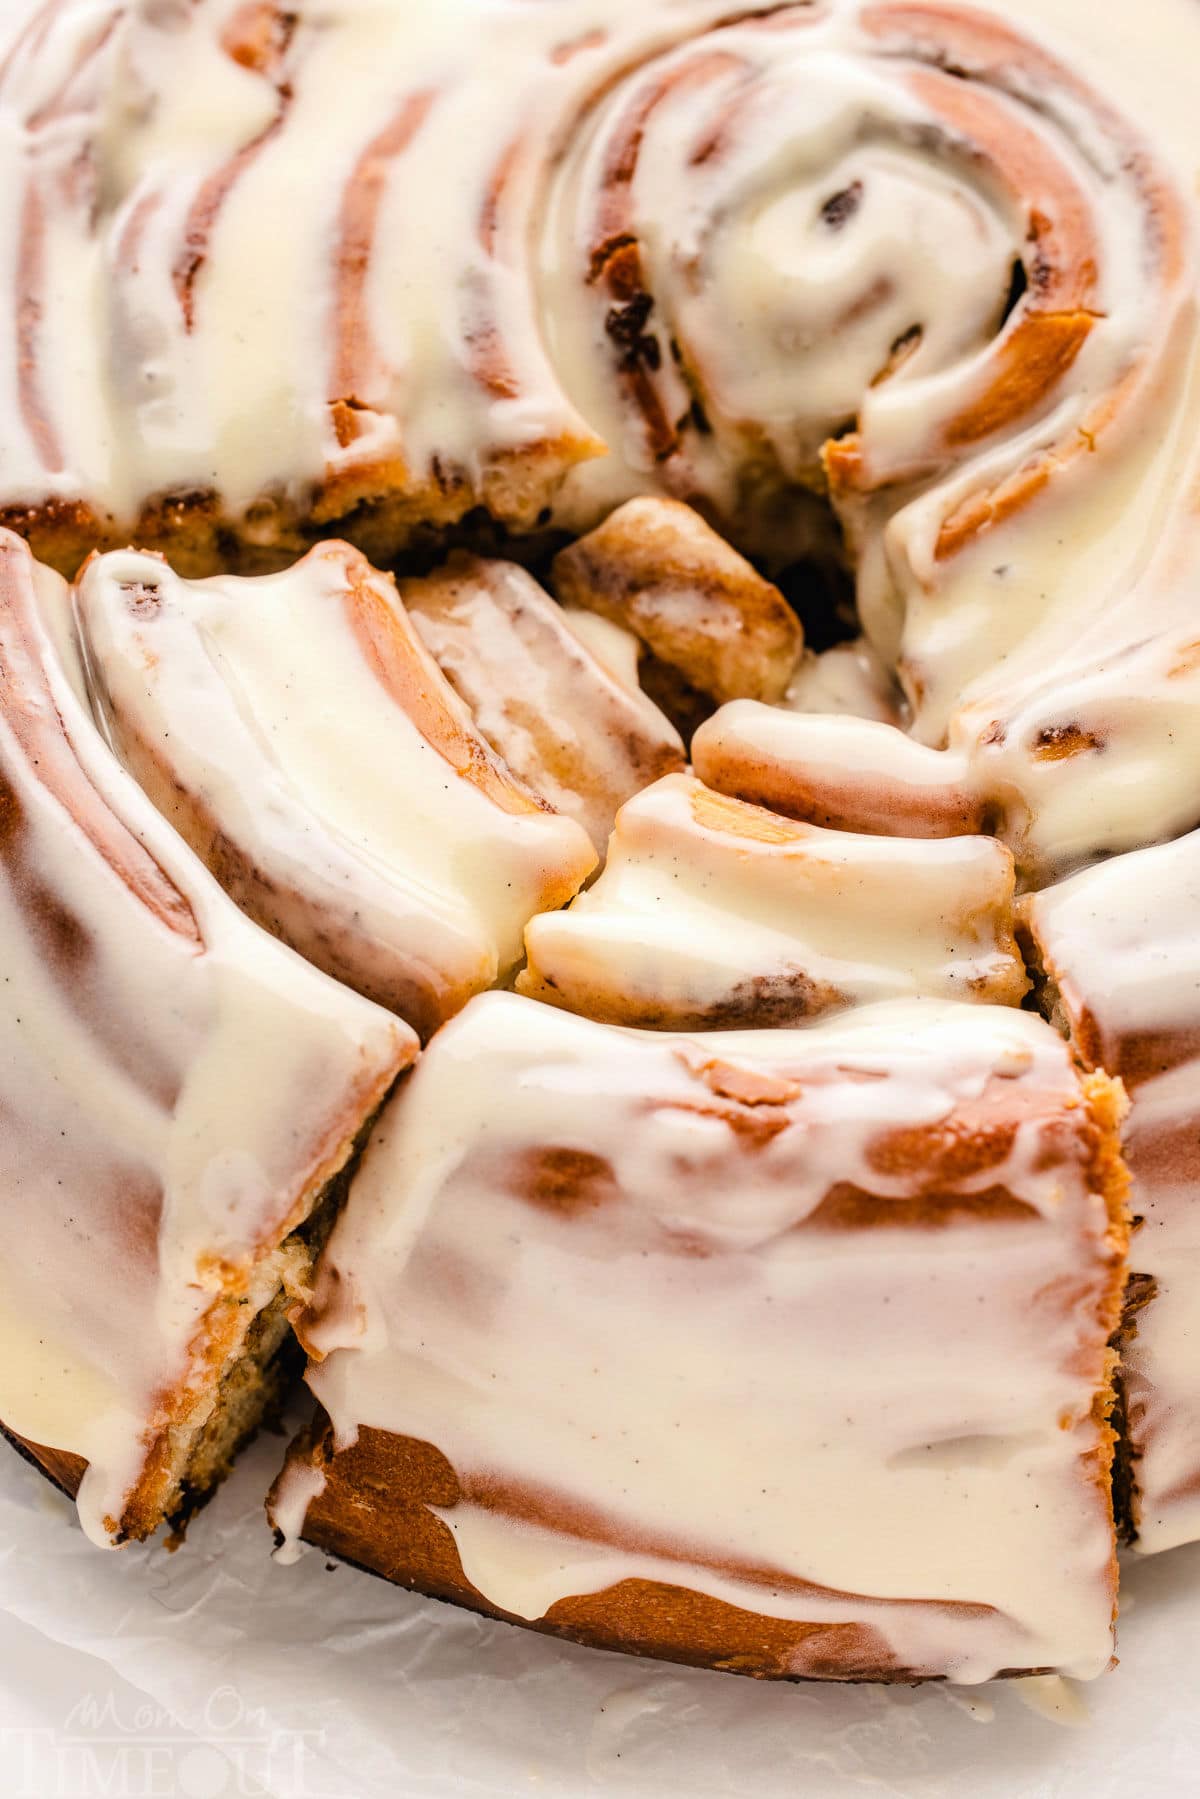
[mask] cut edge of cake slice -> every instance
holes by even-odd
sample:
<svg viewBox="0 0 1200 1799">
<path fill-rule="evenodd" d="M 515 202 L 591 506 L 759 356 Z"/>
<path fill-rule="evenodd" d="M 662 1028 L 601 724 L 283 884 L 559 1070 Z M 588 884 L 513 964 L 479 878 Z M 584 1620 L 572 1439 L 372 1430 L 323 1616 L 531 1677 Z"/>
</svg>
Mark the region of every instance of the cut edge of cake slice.
<svg viewBox="0 0 1200 1799">
<path fill-rule="evenodd" d="M 0 1111 L 0 1167 L 10 1230 L 0 1281 L 0 1415 L 6 1435 L 78 1501 L 81 1522 L 94 1541 L 112 1545 L 184 1519 L 211 1491 L 276 1399 L 289 1355 L 288 1314 L 308 1295 L 314 1258 L 345 1188 L 344 1171 L 393 1083 L 418 1053 L 417 1037 L 399 1020 L 331 981 L 243 917 L 116 761 L 89 714 L 65 583 L 35 563 L 22 540 L 0 534 Z"/>
<path fill-rule="evenodd" d="M 478 999 L 445 1031 L 381 1121 L 318 1279 L 318 1301 L 299 1322 L 319 1412 L 293 1444 L 267 1505 L 285 1561 L 306 1543 L 432 1597 L 588 1645 L 768 1678 L 897 1681 L 1060 1672 L 1089 1679 L 1110 1665 L 1118 1577 L 1112 1507 L 1114 1373 L 1129 1227 L 1119 1132 L 1126 1105 L 1119 1082 L 1076 1071 L 1066 1046 L 1030 1013 L 923 1001 L 887 1003 L 801 1030 L 674 1037 L 596 1024 L 505 994 Z M 461 1097 L 454 1157 L 425 1158 L 443 1084 Z M 660 1437 L 690 1476 L 668 1504 L 644 1466 Z M 762 1335 L 775 1346 L 776 1437 L 751 1364 Z M 777 1537 L 768 1484 L 789 1494 L 795 1537 Z M 680 1433 L 663 1393 L 672 1366 L 692 1428 Z M 747 1362 L 740 1400 L 709 1348 Z M 679 1169 L 667 1186 L 633 1169 L 661 1167 L 666 1144 Z M 542 1086 L 557 1099 L 534 1131 L 530 1108 Z M 761 1254 L 764 1304 L 739 1307 L 739 1283 L 753 1296 Z M 926 1525 L 907 1485 L 930 1480 Z M 832 1310 L 855 1329 L 836 1354 Z M 875 1522 L 847 1536 L 843 1508 Z M 489 1232 L 510 1243 L 501 1278 Z M 662 1142 L 634 1144 L 631 1117 Z M 937 1117 L 943 1077 L 955 1096 Z"/>
</svg>

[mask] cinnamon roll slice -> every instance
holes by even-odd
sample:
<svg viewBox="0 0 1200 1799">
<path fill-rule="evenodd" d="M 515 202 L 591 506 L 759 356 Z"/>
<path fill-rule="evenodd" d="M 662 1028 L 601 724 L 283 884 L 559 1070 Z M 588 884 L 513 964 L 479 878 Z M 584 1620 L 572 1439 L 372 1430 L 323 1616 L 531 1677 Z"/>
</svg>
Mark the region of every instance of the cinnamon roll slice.
<svg viewBox="0 0 1200 1799">
<path fill-rule="evenodd" d="M 1200 1329 L 1200 1192 L 1196 1186 L 1200 1137 L 1200 832 L 1179 841 L 1106 863 L 1025 901 L 1024 926 L 1039 964 L 1046 1003 L 1086 1068 L 1102 1067 L 1123 1081 L 1133 1105 L 1124 1138 L 1133 1212 L 1141 1221 L 1131 1243 L 1132 1276 L 1122 1354 L 1133 1530 L 1137 1548 L 1150 1553 L 1200 1539 L 1200 1394 L 1196 1350 Z"/>
<path fill-rule="evenodd" d="M 556 556 L 553 575 L 556 591 L 565 603 L 589 609 L 636 634 L 656 657 L 679 674 L 697 691 L 719 703 L 743 697 L 770 701 L 783 699 L 804 645 L 800 622 L 780 593 L 691 509 L 666 499 L 633 500 L 612 514 L 604 524 Z"/>
<path fill-rule="evenodd" d="M 1126 1233 L 1114 1087 L 1076 1074 L 1067 1046 L 1040 1020 L 1018 1010 L 899 1000 L 801 1030 L 681 1036 L 613 1029 L 505 993 L 478 997 L 434 1042 L 373 1138 L 300 1324 L 323 1417 L 294 1451 L 269 1508 L 277 1527 L 425 1593 L 575 1641 L 769 1678 L 981 1681 L 1002 1672 L 1057 1669 L 1086 1679 L 1110 1665 L 1116 1569 L 1111 1515 L 1108 1338 L 1119 1314 Z"/>
<path fill-rule="evenodd" d="M 521 958 L 523 928 L 533 913 L 565 904 L 595 865 L 596 854 L 579 823 L 555 813 L 523 785 L 489 747 L 415 632 L 390 578 L 376 573 L 357 551 L 337 542 L 321 545 L 291 570 L 273 577 L 185 582 L 158 557 L 125 551 L 92 560 L 76 585 L 75 601 L 95 703 L 121 759 L 245 912 L 330 974 L 395 1011 L 426 1038 L 471 996 L 506 975 Z"/>
<path fill-rule="evenodd" d="M 1018 1005 L 1029 987 L 1013 934 L 1014 871 L 1010 854 L 992 839 L 977 837 L 929 843 L 824 831 L 714 793 L 690 776 L 670 776 L 626 804 L 618 818 L 603 875 L 564 912 L 536 917 L 526 931 L 528 966 L 517 981 L 519 991 L 596 1019 L 651 1028 L 706 1029 L 792 1024 L 852 1005 L 906 994 Z"/>
<path fill-rule="evenodd" d="M 796 713 L 747 701 L 726 706 L 699 728 L 692 742 L 693 765 L 701 779 L 715 790 L 824 827 L 907 838 L 939 839 L 984 831 L 992 824 L 986 800 L 976 789 L 968 760 L 927 748 L 888 722 L 845 714 Z"/>
<path fill-rule="evenodd" d="M 457 555 L 437 574 L 401 583 L 402 599 L 414 628 L 473 717 L 477 729 L 513 772 L 555 809 L 583 825 L 599 855 L 605 851 L 617 811 L 625 801 L 663 775 L 683 768 L 686 758 L 680 734 L 639 687 L 637 641 L 597 617 L 563 609 L 517 564 Z"/>
<path fill-rule="evenodd" d="M 24 542 L 0 534 L 0 1180 L 7 1224 L 0 1273 L 0 1419 L 6 1432 L 77 1498 L 83 1528 L 100 1544 L 143 1537 L 202 1502 L 277 1393 L 289 1306 L 302 1301 L 348 1158 L 398 1072 L 416 1056 L 417 1039 L 401 1022 L 332 982 L 245 919 L 114 759 L 87 711 L 65 583 L 34 564 Z"/>
</svg>

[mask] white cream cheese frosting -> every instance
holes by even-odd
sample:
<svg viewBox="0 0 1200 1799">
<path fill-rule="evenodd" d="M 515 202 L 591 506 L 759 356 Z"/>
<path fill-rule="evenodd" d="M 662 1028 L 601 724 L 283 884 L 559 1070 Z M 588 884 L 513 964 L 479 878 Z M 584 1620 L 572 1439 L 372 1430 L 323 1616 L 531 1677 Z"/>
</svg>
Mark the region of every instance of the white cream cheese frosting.
<svg viewBox="0 0 1200 1799">
<path fill-rule="evenodd" d="M 524 926 L 536 912 L 566 903 L 595 864 L 595 853 L 579 824 L 541 804 L 492 753 L 412 628 L 394 584 L 345 544 L 329 543 L 280 576 L 186 582 L 157 557 L 122 551 L 90 561 L 76 588 L 75 601 L 94 700 L 118 753 L 243 908 L 326 970 L 397 1011 L 425 1037 L 472 995 L 505 977 L 521 959 Z"/>
<path fill-rule="evenodd" d="M 1084 0 L 1036 0 L 976 8 L 897 0 L 728 5 L 726 0 L 442 0 L 434 7 L 351 0 L 322 5 L 55 0 L 13 49 L 0 79 L 0 161 L 13 201 L 0 228 L 0 505 L 16 523 L 53 503 L 72 529 L 170 535 L 175 502 L 269 552 L 315 520 L 383 507 L 382 540 L 486 506 L 506 524 L 590 526 L 616 501 L 661 492 L 696 501 L 759 546 L 797 553 L 807 486 L 829 487 L 850 539 L 867 639 L 904 685 L 915 740 L 966 769 L 1033 881 L 1193 828 L 1198 668 L 1190 603 L 1196 554 L 1196 159 L 1190 78 L 1200 51 L 1200 16 L 1188 0 L 1149 0 L 1135 30 L 1097 29 Z"/>
<path fill-rule="evenodd" d="M 39 501 L 47 466 L 38 431 L 59 441 L 59 487 L 126 509 L 150 494 L 215 485 L 235 509 L 281 486 L 317 479 L 346 446 L 331 433 L 330 402 L 349 398 L 414 472 L 436 456 L 475 470 L 497 445 L 570 440 L 630 492 L 655 483 L 615 402 L 601 288 L 586 302 L 592 200 L 624 201 L 651 257 L 658 312 L 646 335 L 678 322 L 680 354 L 697 362 L 714 443 L 689 446 L 698 488 L 735 481 L 751 422 L 780 461 L 803 469 L 863 403 L 888 454 L 976 382 L 1003 314 L 1013 261 L 1029 249 L 1010 197 L 969 170 L 971 120 L 948 117 L 937 70 L 940 42 L 961 50 L 965 21 L 1000 17 L 1069 55 L 1074 75 L 1047 101 L 1045 53 L 996 35 L 980 71 L 979 129 L 993 161 L 998 118 L 1037 169 L 1062 163 L 1104 251 L 1138 242 L 1146 183 L 1125 184 L 1114 154 L 1129 144 L 1107 109 L 1108 99 L 1146 120 L 1191 177 L 1190 96 L 1178 74 L 1194 22 L 1185 0 L 1152 0 L 1158 26 L 1129 45 L 1098 42 L 1080 0 L 971 10 L 917 5 L 719 3 L 669 0 L 443 0 L 435 7 L 362 0 L 294 9 L 212 0 L 201 7 L 58 0 L 12 51 L 3 88 L 14 172 L 43 228 L 15 220 L 12 256 L 31 253 L 71 332 L 42 317 L 37 344 L 63 336 L 94 371 L 47 365 L 37 422 L 26 391 L 24 457 L 13 447 L 9 490 Z M 1139 269 L 1115 258 L 1093 271 L 1114 326 L 1090 376 L 1121 360 L 1157 299 L 1139 289 Z M 645 105 L 644 156 L 606 166 L 624 118 Z M 922 337 L 892 382 L 870 389 L 893 344 L 917 324 Z M 69 255 L 78 279 L 69 292 L 52 276 Z M 82 146 L 89 179 L 63 179 Z M 708 280 L 697 282 L 695 261 L 718 249 Z M 544 226 L 530 265 L 529 222 Z M 1101 189 L 1110 218 L 1095 226 Z M 670 103 L 658 118 L 654 83 Z"/>
<path fill-rule="evenodd" d="M 621 808 L 602 875 L 567 911 L 533 918 L 526 932 L 528 967 L 518 979 L 519 991 L 608 1022 L 683 1029 L 783 1025 L 884 998 L 913 995 L 1018 1005 L 1029 986 L 1013 935 L 1013 866 L 1008 852 L 991 838 L 962 837 L 934 843 L 820 830 L 714 794 L 692 776 L 675 775 L 656 783 Z"/>
<path fill-rule="evenodd" d="M 20 39 L 0 77 L 0 346 L 0 512 L 18 523 L 84 518 L 84 534 L 160 536 L 199 517 L 276 561 L 289 533 L 347 513 L 391 543 L 481 505 L 505 526 L 589 528 L 615 503 L 659 493 L 699 504 L 768 556 L 802 551 L 808 487 L 828 488 L 850 543 L 869 658 L 904 694 L 894 716 L 870 694 L 826 711 L 734 703 L 696 741 L 697 772 L 722 788 L 843 830 L 1002 836 L 1030 886 L 1197 824 L 1197 406 L 1195 69 L 1200 61 L 1200 11 L 1192 0 L 1148 0 L 1129 21 L 1102 23 L 1086 0 L 1025 0 L 977 8 L 848 0 L 780 7 L 767 0 L 437 0 L 331 0 L 282 8 L 236 0 L 56 0 Z M 269 828 L 245 794 L 287 787 L 289 870 L 333 883 L 382 839 L 418 856 L 444 930 L 484 944 L 464 991 L 509 967 L 535 901 L 480 920 L 477 816 L 465 805 L 447 839 L 393 814 L 385 771 L 345 745 L 381 720 L 341 637 L 234 615 L 228 581 L 208 592 L 234 682 L 213 686 L 209 650 L 151 671 L 97 627 L 91 658 L 161 750 L 179 720 L 178 778 L 193 793 L 217 770 L 222 803 L 255 858 Z M 1183 1063 L 1148 1081 L 1136 1101 L 1130 1148 L 1184 1269 L 1191 1164 L 1159 1169 L 1149 1139 L 1192 1104 Z M 1186 1359 L 1185 1281 L 1162 1260 L 1163 1306 L 1142 1324 L 1132 1378 L 1157 1355 L 1169 1386 Z M 1137 874 L 1103 871 L 1110 940 L 1144 929 Z M 288 711 L 292 673 L 308 694 L 329 679 L 355 699 L 324 731 Z M 470 1553 L 513 1597 L 512 1542 L 477 1518 Z M 1161 1493 L 1186 1480 L 1191 1444 L 1169 1449 L 1164 1401 Z M 221 764 L 207 709 L 215 704 L 249 760 Z M 1181 1530 L 1147 1489 L 1143 1544 Z M 1132 1017 L 1140 1016 L 1131 960 L 1121 962 Z M 1178 906 L 1153 942 L 1187 930 Z M 320 831 L 296 830 L 300 792 Z M 70 727 L 102 757 L 77 706 Z"/>
</svg>

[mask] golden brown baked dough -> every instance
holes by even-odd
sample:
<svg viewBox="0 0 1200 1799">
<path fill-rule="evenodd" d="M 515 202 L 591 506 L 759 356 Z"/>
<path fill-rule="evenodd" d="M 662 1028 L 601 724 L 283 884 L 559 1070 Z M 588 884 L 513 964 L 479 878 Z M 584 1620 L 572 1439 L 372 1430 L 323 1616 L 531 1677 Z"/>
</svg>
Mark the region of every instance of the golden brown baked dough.
<svg viewBox="0 0 1200 1799">
<path fill-rule="evenodd" d="M 635 633 L 652 653 L 702 694 L 718 703 L 742 697 L 770 701 L 782 699 L 804 646 L 799 621 L 780 593 L 691 509 L 673 501 L 649 498 L 631 501 L 555 558 L 553 580 L 561 601 L 589 609 Z"/>
<path fill-rule="evenodd" d="M 677 730 L 639 688 L 635 642 L 614 629 L 592 644 L 578 616 L 561 607 L 517 564 L 457 554 L 431 576 L 402 582 L 402 598 L 416 630 L 491 746 L 535 793 L 586 828 L 598 854 L 604 856 L 618 807 L 658 777 L 683 768 L 686 754 Z"/>
<path fill-rule="evenodd" d="M 526 929 L 527 966 L 516 982 L 519 992 L 605 1022 L 663 1029 L 704 1030 L 790 1025 L 884 998 L 919 995 L 989 1004 L 1020 1004 L 1030 985 L 1013 934 L 1014 871 L 1010 854 L 994 840 L 973 836 L 934 843 L 824 831 L 715 793 L 690 775 L 669 776 L 629 801 L 618 815 L 603 873 L 565 912 L 539 914 Z"/>
</svg>

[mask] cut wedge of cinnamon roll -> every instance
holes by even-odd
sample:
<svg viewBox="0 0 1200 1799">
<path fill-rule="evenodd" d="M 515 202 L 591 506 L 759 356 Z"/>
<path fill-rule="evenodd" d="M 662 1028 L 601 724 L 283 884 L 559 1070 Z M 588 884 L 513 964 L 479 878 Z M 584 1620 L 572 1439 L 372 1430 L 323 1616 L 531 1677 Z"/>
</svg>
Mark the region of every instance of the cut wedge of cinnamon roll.
<svg viewBox="0 0 1200 1799">
<path fill-rule="evenodd" d="M 300 1326 L 323 1416 L 294 1452 L 270 1503 L 275 1526 L 417 1590 L 573 1640 L 768 1678 L 979 1680 L 1035 1667 L 1091 1677 L 1110 1665 L 1115 1570 L 1109 1484 L 1109 1336 L 1119 1312 L 1126 1238 L 1116 1090 L 1097 1076 L 1081 1083 L 1065 1045 L 1042 1021 L 1016 1010 L 908 1000 L 865 1009 L 805 1030 L 682 1036 L 619 1030 L 505 994 L 477 998 L 435 1041 L 374 1135 Z"/>
<path fill-rule="evenodd" d="M 1026 900 L 1024 924 L 1045 985 L 1045 998 L 1084 1066 L 1103 1068 L 1123 1081 L 1133 1105 L 1124 1136 L 1133 1211 L 1141 1221 L 1130 1246 L 1133 1268 L 1122 1360 L 1132 1525 L 1137 1547 L 1151 1553 L 1200 1539 L 1200 1387 L 1196 1375 L 1196 1343 L 1200 1328 L 1200 1196 L 1196 1190 L 1200 1131 L 1200 833 L 1176 842 L 1112 861 Z"/>
<path fill-rule="evenodd" d="M 456 556 L 436 574 L 401 584 L 402 599 L 414 628 L 467 708 L 483 737 L 527 786 L 587 831 L 599 855 L 605 852 L 617 810 L 626 800 L 659 777 L 684 767 L 685 755 L 680 735 L 639 686 L 637 640 L 595 616 L 559 607 L 526 571 L 513 563 Z"/>
<path fill-rule="evenodd" d="M 689 775 L 666 777 L 620 811 L 603 875 L 566 912 L 538 916 L 526 930 L 528 965 L 517 982 L 520 992 L 607 1022 L 675 1030 L 790 1025 L 853 1005 L 900 996 L 926 996 L 1019 1005 L 1029 986 L 1013 934 L 1014 870 L 1010 854 L 990 838 L 962 838 L 931 844 L 821 830 L 714 793 Z"/>
<path fill-rule="evenodd" d="M 417 1038 L 399 1021 L 327 979 L 244 918 L 117 763 L 87 712 L 65 583 L 34 564 L 23 542 L 0 535 L 0 1177 L 7 1227 L 0 1276 L 0 1419 L 6 1432 L 77 1499 L 84 1528 L 102 1544 L 145 1535 L 203 1501 L 277 1394 L 289 1307 L 302 1301 L 347 1159 L 397 1074 L 417 1054 Z"/>
<path fill-rule="evenodd" d="M 185 582 L 156 556 L 126 552 L 93 559 L 75 587 L 75 602 L 94 700 L 119 755 L 161 810 L 250 916 L 332 975 L 397 1012 L 425 1038 L 472 995 L 504 977 L 521 960 L 523 927 L 535 912 L 565 904 L 595 865 L 596 854 L 579 823 L 553 812 L 492 752 L 412 627 L 392 580 L 373 571 L 358 551 L 337 542 L 320 546 L 289 572 L 270 577 Z"/>
</svg>

